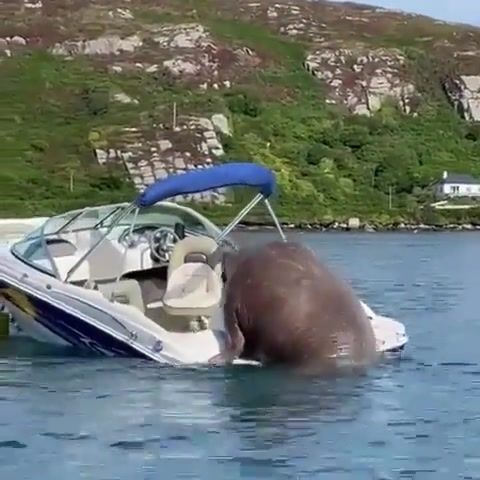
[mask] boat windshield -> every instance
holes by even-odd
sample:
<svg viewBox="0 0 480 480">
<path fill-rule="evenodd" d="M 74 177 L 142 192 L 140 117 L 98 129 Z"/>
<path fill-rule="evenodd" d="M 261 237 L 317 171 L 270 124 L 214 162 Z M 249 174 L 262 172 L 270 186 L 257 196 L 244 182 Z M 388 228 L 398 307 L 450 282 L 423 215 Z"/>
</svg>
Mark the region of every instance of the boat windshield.
<svg viewBox="0 0 480 480">
<path fill-rule="evenodd" d="M 187 234 L 208 236 L 215 238 L 221 231 L 217 226 L 201 215 L 190 208 L 167 202 L 161 202 L 150 207 L 138 209 L 138 214 L 128 203 L 89 208 L 81 210 L 72 211 L 49 218 L 44 224 L 18 242 L 14 243 L 11 248 L 13 254 L 33 267 L 51 275 L 57 276 L 55 265 L 51 253 L 51 246 L 55 245 L 55 257 L 62 256 L 74 255 L 78 247 L 77 243 L 82 237 L 82 232 L 91 232 L 89 236 L 92 240 L 91 246 L 103 235 L 107 235 L 108 239 L 115 240 L 126 230 L 130 228 L 133 221 L 135 227 L 145 225 L 151 225 L 155 227 L 169 227 L 173 229 L 177 223 L 181 223 L 185 228 Z"/>
<path fill-rule="evenodd" d="M 95 207 L 78 210 L 74 210 L 48 218 L 43 224 L 25 236 L 23 240 L 37 238 L 43 236 L 50 236 L 62 233 L 87 229 L 93 229 L 99 223 L 106 220 L 114 214 L 122 211 L 128 204 L 120 204 L 118 205 L 110 205 L 103 207 Z"/>
<path fill-rule="evenodd" d="M 180 223 L 184 225 L 186 231 L 194 234 L 205 235 L 213 237 L 217 235 L 221 230 L 207 219 L 190 209 L 173 204 L 165 203 L 139 209 L 138 214 L 133 210 L 131 211 L 118 222 L 114 227 L 129 227 L 135 221 L 135 226 L 146 225 L 158 225 L 158 227 L 164 226 L 173 228 L 175 224 Z M 112 215 L 99 223 L 96 227 L 103 229 L 108 228 L 114 223 L 116 223 L 117 215 Z"/>
</svg>

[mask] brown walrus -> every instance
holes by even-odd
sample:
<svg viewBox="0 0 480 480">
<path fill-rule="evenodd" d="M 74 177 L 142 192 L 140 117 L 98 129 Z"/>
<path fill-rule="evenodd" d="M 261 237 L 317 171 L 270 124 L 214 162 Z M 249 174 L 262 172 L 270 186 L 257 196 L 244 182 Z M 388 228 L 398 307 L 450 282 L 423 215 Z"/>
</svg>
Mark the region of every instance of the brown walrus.
<svg viewBox="0 0 480 480">
<path fill-rule="evenodd" d="M 208 360 L 212 364 L 227 364 L 239 357 L 257 361 L 263 364 L 285 364 L 298 367 L 314 367 L 329 368 L 347 364 L 365 367 L 377 358 L 375 336 L 372 326 L 352 288 L 324 266 L 310 249 L 296 242 L 273 241 L 256 249 L 229 255 L 223 264 L 226 275 L 224 314 L 227 337 L 224 351 Z"/>
</svg>

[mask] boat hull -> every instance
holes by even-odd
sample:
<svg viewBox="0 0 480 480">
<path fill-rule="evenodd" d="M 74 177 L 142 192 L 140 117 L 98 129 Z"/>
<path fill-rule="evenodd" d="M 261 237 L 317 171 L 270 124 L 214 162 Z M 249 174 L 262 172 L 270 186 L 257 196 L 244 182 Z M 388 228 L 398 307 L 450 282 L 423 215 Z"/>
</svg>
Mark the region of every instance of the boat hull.
<svg viewBox="0 0 480 480">
<path fill-rule="evenodd" d="M 71 346 L 106 356 L 113 356 L 144 357 L 144 355 L 129 344 L 118 339 L 91 324 L 86 322 L 78 316 L 50 303 L 47 299 L 40 298 L 10 284 L 4 280 L 0 280 L 0 294 L 3 298 L 6 307 L 21 330 L 21 334 L 42 342 L 60 346 Z"/>
</svg>

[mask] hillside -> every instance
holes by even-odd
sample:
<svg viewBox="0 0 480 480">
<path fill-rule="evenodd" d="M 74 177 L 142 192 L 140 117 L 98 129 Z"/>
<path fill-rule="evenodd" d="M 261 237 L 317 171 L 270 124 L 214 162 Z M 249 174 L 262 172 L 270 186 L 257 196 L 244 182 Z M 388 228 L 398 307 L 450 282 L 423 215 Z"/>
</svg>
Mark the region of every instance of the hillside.
<svg viewBox="0 0 480 480">
<path fill-rule="evenodd" d="M 133 198 L 134 191 L 169 173 L 231 160 L 256 160 L 272 167 L 278 174 L 281 189 L 275 201 L 285 221 L 326 223 L 354 216 L 373 223 L 412 221 L 436 222 L 451 221 L 425 207 L 431 200 L 431 185 L 445 170 L 480 175 L 480 30 L 366 6 L 318 1 L 142 0 L 134 1 L 98 0 L 6 0 L 0 6 L 0 162 L 0 216 L 46 215 L 67 208 Z M 182 200 L 202 202 L 219 220 L 228 209 L 226 191 Z M 467 215 L 480 218 L 475 208 Z"/>
</svg>

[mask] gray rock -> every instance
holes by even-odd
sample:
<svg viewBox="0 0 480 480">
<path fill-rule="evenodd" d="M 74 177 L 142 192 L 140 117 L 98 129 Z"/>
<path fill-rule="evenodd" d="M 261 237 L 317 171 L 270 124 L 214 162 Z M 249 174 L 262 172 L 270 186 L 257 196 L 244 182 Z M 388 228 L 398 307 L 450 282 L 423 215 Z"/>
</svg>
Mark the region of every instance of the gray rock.
<svg viewBox="0 0 480 480">
<path fill-rule="evenodd" d="M 167 177 L 168 177 L 168 173 L 165 169 L 161 168 L 155 170 L 155 174 L 157 179 L 163 179 Z"/>
<path fill-rule="evenodd" d="M 115 13 L 120 17 L 124 19 L 131 20 L 135 19 L 134 18 L 133 14 L 131 12 L 128 8 L 123 9 L 121 8 L 117 8 Z"/>
<path fill-rule="evenodd" d="M 331 90 L 330 99 L 334 101 L 338 99 L 344 102 L 352 113 L 368 115 L 380 109 L 387 98 L 394 98 L 406 114 L 411 112 L 410 100 L 416 96 L 416 89 L 414 85 L 405 81 L 401 71 L 406 60 L 399 50 L 391 49 L 385 49 L 367 50 L 360 46 L 354 49 L 336 49 L 328 48 L 314 52 L 308 55 L 304 63 L 305 68 L 315 76 L 327 83 Z"/>
<path fill-rule="evenodd" d="M 213 147 L 211 149 L 212 154 L 216 156 L 217 157 L 219 157 L 225 154 L 223 147 L 220 144 L 219 146 Z"/>
<path fill-rule="evenodd" d="M 180 57 L 178 57 L 171 59 L 165 60 L 162 65 L 175 75 L 194 75 L 198 73 L 201 68 L 198 64 L 191 60 L 184 59 Z"/>
<path fill-rule="evenodd" d="M 203 117 L 198 119 L 198 125 L 203 129 L 209 131 L 213 131 L 214 127 L 212 121 L 207 118 L 203 118 Z"/>
<path fill-rule="evenodd" d="M 175 168 L 178 169 L 185 169 L 186 166 L 185 163 L 184 159 L 180 157 L 176 157 L 174 161 Z"/>
<path fill-rule="evenodd" d="M 348 219 L 348 227 L 349 229 L 356 230 L 360 228 L 360 219 L 355 217 L 352 217 Z"/>
<path fill-rule="evenodd" d="M 101 149 L 95 149 L 95 155 L 98 162 L 98 163 L 102 165 L 106 163 L 107 161 L 107 152 Z"/>
<path fill-rule="evenodd" d="M 14 36 L 11 38 L 9 43 L 13 45 L 18 45 L 23 46 L 27 45 L 27 41 L 22 37 L 17 35 L 18 36 Z"/>
<path fill-rule="evenodd" d="M 51 50 L 54 55 L 76 55 L 80 54 L 89 55 L 117 55 L 122 52 L 127 52 L 132 53 L 144 43 L 138 35 L 133 35 L 124 39 L 121 38 L 117 35 L 107 35 L 93 40 L 81 41 L 69 41 L 62 43 L 57 43 Z"/>
<path fill-rule="evenodd" d="M 217 149 L 222 147 L 221 144 L 216 137 L 215 138 L 211 138 L 207 140 L 207 145 L 210 150 L 213 149 Z"/>
<path fill-rule="evenodd" d="M 158 143 L 160 151 L 164 152 L 165 151 L 171 149 L 173 146 L 170 140 L 160 140 Z"/>
<path fill-rule="evenodd" d="M 25 1 L 24 4 L 25 8 L 30 9 L 39 9 L 43 7 L 43 4 L 41 0 L 39 0 L 35 2 Z"/>
<path fill-rule="evenodd" d="M 203 132 L 203 136 L 207 139 L 207 144 L 209 140 L 213 140 L 217 141 L 217 138 L 215 132 L 212 130 L 208 130 Z"/>
<path fill-rule="evenodd" d="M 120 93 L 115 93 L 113 96 L 113 100 L 119 102 L 119 103 L 130 104 L 137 104 L 140 102 L 136 99 L 134 99 L 129 96 L 123 92 L 118 92 Z"/>
<path fill-rule="evenodd" d="M 210 35 L 202 25 L 194 23 L 187 23 L 189 24 L 168 25 L 164 25 L 157 30 L 157 34 L 154 38 L 154 41 L 159 44 L 160 47 L 170 49 L 190 49 L 203 47 L 211 43 Z"/>
<path fill-rule="evenodd" d="M 216 131 L 218 131 L 225 135 L 231 136 L 232 134 L 227 117 L 225 115 L 221 114 L 215 114 L 211 116 L 211 121 Z"/>
<path fill-rule="evenodd" d="M 353 113 L 360 115 L 370 116 L 371 114 L 371 112 L 366 104 L 359 104 L 354 107 Z"/>
<path fill-rule="evenodd" d="M 275 7 L 276 6 L 269 6 L 267 12 L 267 16 L 270 18 L 276 18 L 278 17 L 278 13 Z"/>
<path fill-rule="evenodd" d="M 451 101 L 456 108 L 466 120 L 475 122 L 480 121 L 480 75 L 465 75 L 452 79 L 445 84 L 445 89 Z"/>
</svg>

